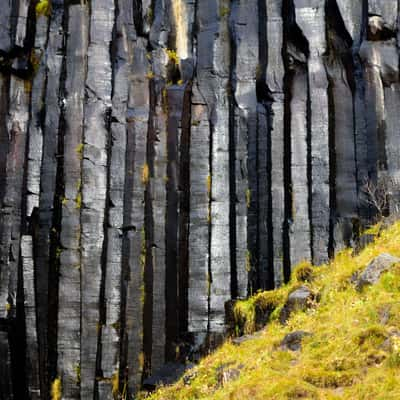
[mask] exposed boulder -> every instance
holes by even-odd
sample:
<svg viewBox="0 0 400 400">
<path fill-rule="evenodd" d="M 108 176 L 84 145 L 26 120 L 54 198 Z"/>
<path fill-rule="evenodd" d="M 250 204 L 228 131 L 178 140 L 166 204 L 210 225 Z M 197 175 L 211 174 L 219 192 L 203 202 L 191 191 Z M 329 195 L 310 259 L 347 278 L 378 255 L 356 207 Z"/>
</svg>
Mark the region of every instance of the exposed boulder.
<svg viewBox="0 0 400 400">
<path fill-rule="evenodd" d="M 231 367 L 232 364 L 228 363 L 227 364 L 223 364 L 219 367 L 216 369 L 218 386 L 222 386 L 222 387 L 229 382 L 238 379 L 240 375 L 243 365 L 240 365 L 236 367 Z"/>
<path fill-rule="evenodd" d="M 371 261 L 367 266 L 363 272 L 357 276 L 353 277 L 352 280 L 358 291 L 368 285 L 372 285 L 378 282 L 382 274 L 390 270 L 393 265 L 400 263 L 400 259 L 389 254 L 383 253 L 378 256 Z"/>
<path fill-rule="evenodd" d="M 305 337 L 309 336 L 313 336 L 312 335 L 311 333 L 300 330 L 288 334 L 284 337 L 280 345 L 280 348 L 284 350 L 298 351 L 301 350 L 302 345 L 302 341 Z"/>
<path fill-rule="evenodd" d="M 295 290 L 289 294 L 288 299 L 282 310 L 280 314 L 280 323 L 285 324 L 289 318 L 292 312 L 297 311 L 303 311 L 311 307 L 313 303 L 316 298 L 315 294 L 306 286 L 303 285 Z"/>
</svg>

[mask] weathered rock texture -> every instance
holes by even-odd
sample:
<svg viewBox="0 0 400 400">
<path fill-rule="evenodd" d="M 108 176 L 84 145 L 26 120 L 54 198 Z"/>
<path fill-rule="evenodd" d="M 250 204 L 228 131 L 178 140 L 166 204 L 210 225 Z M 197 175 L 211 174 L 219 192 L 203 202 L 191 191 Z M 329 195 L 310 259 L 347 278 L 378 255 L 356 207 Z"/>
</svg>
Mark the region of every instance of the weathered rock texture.
<svg viewBox="0 0 400 400">
<path fill-rule="evenodd" d="M 184 359 L 187 343 L 197 346 L 215 342 L 225 329 L 224 303 L 258 289 L 269 289 L 282 284 L 289 277 L 292 266 L 305 258 L 324 263 L 337 250 L 355 241 L 360 227 L 375 215 L 398 209 L 400 170 L 400 106 L 398 0 L 51 0 L 6 0 L 1 3 L 0 22 L 0 399 L 48 399 L 52 381 L 61 380 L 63 399 L 112 399 L 118 377 L 120 392 L 135 393 L 145 378 L 168 362 Z"/>
</svg>

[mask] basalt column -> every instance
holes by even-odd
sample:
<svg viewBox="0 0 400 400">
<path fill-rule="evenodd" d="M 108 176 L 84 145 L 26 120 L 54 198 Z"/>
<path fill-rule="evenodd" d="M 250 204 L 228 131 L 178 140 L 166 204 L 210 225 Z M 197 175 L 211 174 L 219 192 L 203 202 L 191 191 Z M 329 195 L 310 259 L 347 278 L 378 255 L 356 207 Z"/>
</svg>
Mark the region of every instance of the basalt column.
<svg viewBox="0 0 400 400">
<path fill-rule="evenodd" d="M 91 0 L 6 0 L 0 9 L 0 360 L 0 400 L 48 399 L 60 396 L 72 400 L 130 398 L 169 362 L 178 363 L 197 358 L 220 341 L 225 332 L 225 306 L 258 290 L 278 287 L 287 281 L 293 268 L 305 259 L 324 264 L 336 252 L 357 242 L 361 231 L 382 216 L 400 212 L 400 132 L 397 115 L 400 105 L 398 0 Z"/>
</svg>

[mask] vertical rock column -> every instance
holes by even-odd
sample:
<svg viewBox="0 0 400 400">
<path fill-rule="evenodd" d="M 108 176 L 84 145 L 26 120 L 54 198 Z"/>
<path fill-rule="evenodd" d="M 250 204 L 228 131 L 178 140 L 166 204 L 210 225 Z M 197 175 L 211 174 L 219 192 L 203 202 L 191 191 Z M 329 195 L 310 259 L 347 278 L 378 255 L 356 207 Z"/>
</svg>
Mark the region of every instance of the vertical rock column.
<svg viewBox="0 0 400 400">
<path fill-rule="evenodd" d="M 113 399 L 116 391 L 115 382 L 119 382 L 121 316 L 121 295 L 123 244 L 125 227 L 124 226 L 124 209 L 127 151 L 127 111 L 129 88 L 128 84 L 130 77 L 133 54 L 132 49 L 133 40 L 136 39 L 133 23 L 132 7 L 124 0 L 118 0 L 117 17 L 113 47 L 115 52 L 115 57 L 113 61 L 113 73 L 114 77 L 111 122 L 111 144 L 109 170 L 109 191 L 107 232 L 106 268 L 103 272 L 104 296 L 103 300 L 101 342 L 99 350 L 101 354 L 101 377 L 99 377 L 99 399 Z"/>
<path fill-rule="evenodd" d="M 230 296 L 229 207 L 229 125 L 228 121 L 229 109 L 227 94 L 227 87 L 229 80 L 229 61 L 230 57 L 228 24 L 229 4 L 224 1 L 209 0 L 205 5 L 197 8 L 197 22 L 199 29 L 197 40 L 197 65 L 193 87 L 192 108 L 192 122 L 190 152 L 191 188 L 190 209 L 189 264 L 189 330 L 201 341 L 208 332 L 222 332 L 224 324 L 224 303 Z"/>
<path fill-rule="evenodd" d="M 150 106 L 149 80 L 146 76 L 150 67 L 147 55 L 147 40 L 139 37 L 132 43 L 132 63 L 130 69 L 131 77 L 129 83 L 129 89 L 127 109 L 127 143 L 124 199 L 123 242 L 123 268 L 121 322 L 122 334 L 121 373 L 131 393 L 135 392 L 140 387 L 143 369 L 143 314 L 145 298 L 144 273 L 146 261 L 145 202 L 145 189 L 148 183 L 148 166 L 146 158 L 148 126 Z"/>
<path fill-rule="evenodd" d="M 23 189 L 28 148 L 29 105 L 30 103 L 31 85 L 19 77 L 28 69 L 26 55 L 14 60 L 12 66 L 16 73 L 8 78 L 1 77 L 1 86 L 7 81 L 8 91 L 3 87 L 2 94 L 8 97 L 7 108 L 1 116 L 2 122 L 1 145 L 5 147 L 1 155 L 1 166 L 6 176 L 2 183 L 0 203 L 0 326 L 0 352 L 5 361 L 0 374 L 0 388 L 4 393 L 4 397 L 12 398 L 10 359 L 10 343 L 13 338 L 8 333 L 15 322 L 18 279 L 18 271 L 20 264 L 21 225 L 25 220 L 22 207 L 25 193 Z M 13 22 L 12 37 L 8 37 L 6 33 L 2 32 L 0 47 L 8 52 L 11 47 L 23 46 L 26 33 L 26 20 L 25 16 L 27 4 L 23 2 L 15 17 L 11 18 L 11 10 L 6 5 L 4 10 L 6 26 Z"/>
<path fill-rule="evenodd" d="M 352 39 L 347 29 L 343 29 L 344 19 L 336 5 L 332 1 L 327 10 L 328 53 L 326 64 L 329 82 L 330 132 L 331 174 L 331 201 L 332 229 L 332 250 L 337 251 L 352 244 L 353 230 L 353 221 L 357 218 L 358 210 L 358 201 L 356 172 L 354 100 L 354 90 L 355 86 L 354 75 L 354 65 L 351 51 Z M 347 22 L 349 10 L 344 10 L 344 15 Z M 358 21 L 355 14 L 351 19 L 354 24 Z M 354 29 L 350 24 L 349 28 L 352 35 Z"/>
<path fill-rule="evenodd" d="M 152 324 L 151 367 L 153 372 L 160 368 L 165 360 L 165 331 L 166 299 L 165 295 L 166 287 L 166 223 L 167 201 L 166 187 L 168 155 L 167 150 L 167 127 L 168 97 L 165 85 L 167 78 L 166 67 L 168 63 L 168 54 L 161 48 L 152 51 L 152 65 L 154 76 L 151 86 L 154 98 L 152 113 L 153 126 L 151 132 L 151 159 L 149 163 L 150 180 L 148 189 L 151 197 L 152 221 L 152 239 L 150 254 L 153 269 L 152 278 Z"/>
<path fill-rule="evenodd" d="M 36 31 L 34 47 L 31 51 L 31 58 L 33 62 L 34 75 L 32 84 L 31 105 L 31 117 L 29 123 L 29 148 L 27 166 L 27 197 L 26 216 L 31 216 L 33 209 L 39 207 L 40 187 L 41 182 L 40 177 L 40 173 L 42 161 L 43 139 L 43 117 L 45 109 L 46 79 L 46 57 L 45 52 L 47 48 L 49 20 L 49 16 L 38 14 L 36 18 Z"/>
<path fill-rule="evenodd" d="M 374 1 L 369 4 L 369 16 L 367 30 L 367 39 L 361 44 L 360 55 L 365 68 L 366 82 L 366 103 L 368 111 L 367 116 L 367 132 L 370 168 L 368 179 L 369 183 L 386 193 L 389 197 L 389 203 L 381 210 L 374 206 L 372 211 L 381 214 L 397 208 L 399 203 L 396 197 L 398 178 L 398 140 L 399 136 L 397 126 L 396 110 L 399 105 L 399 89 L 398 44 L 396 34 L 398 19 L 398 1 Z M 367 202 L 372 200 L 371 195 L 367 193 Z"/>
<path fill-rule="evenodd" d="M 99 306 L 103 259 L 104 235 L 104 226 L 106 209 L 108 164 L 109 127 L 112 87 L 112 76 L 110 54 L 110 46 L 114 24 L 114 3 L 107 0 L 93 0 L 91 4 L 87 73 L 85 90 L 86 99 L 84 111 L 84 129 L 82 175 L 82 186 L 81 221 L 82 225 L 81 248 L 81 296 L 82 301 L 81 310 L 81 362 L 80 366 L 81 376 L 81 398 L 85 399 L 93 396 L 95 384 L 97 345 L 97 333 L 101 330 Z"/>
<path fill-rule="evenodd" d="M 64 117 L 65 121 L 63 168 L 64 172 L 64 196 L 62 200 L 61 232 L 60 237 L 60 254 L 57 345 L 58 355 L 57 372 L 62 384 L 64 399 L 75 399 L 80 397 L 81 340 L 81 274 L 82 270 L 81 257 L 81 217 L 82 195 L 82 160 L 84 147 L 83 140 L 83 119 L 85 72 L 87 68 L 82 68 L 86 63 L 88 40 L 88 10 L 86 5 L 70 5 L 68 9 L 68 36 L 66 50 L 67 63 L 65 69 L 66 76 L 65 87 L 66 96 Z"/>
<path fill-rule="evenodd" d="M 167 90 L 168 117 L 167 136 L 167 148 L 168 158 L 166 187 L 167 191 L 166 239 L 166 337 L 168 354 L 168 358 L 174 359 L 174 347 L 176 347 L 178 336 L 178 301 L 179 297 L 178 288 L 178 242 L 179 182 L 179 159 L 180 137 L 180 131 L 183 103 L 186 85 L 171 85 Z"/>
<path fill-rule="evenodd" d="M 7 318 L 9 309 L 7 284 L 8 272 L 5 256 L 1 254 L 2 260 L 0 270 L 0 356 L 3 361 L 0 365 L 0 392 L 3 393 L 4 398 L 11 397 L 12 389 L 11 377 L 10 352 L 8 341 L 8 322 Z M 6 128 L 6 121 L 8 109 L 8 95 L 9 77 L 1 70 L 0 77 L 0 205 L 3 209 L 3 201 L 6 178 L 8 146 L 9 140 L 8 131 Z M 8 28 L 11 9 L 11 4 L 7 1 L 4 5 L 0 14 L 0 50 L 7 53 L 10 49 L 11 41 L 10 32 Z M 1 225 L 0 230 L 1 235 L 3 235 L 4 212 L 0 216 Z M 1 248 L 1 252 L 5 250 Z"/>
<path fill-rule="evenodd" d="M 172 54 L 177 54 L 172 70 L 173 85 L 167 87 L 168 101 L 168 128 L 167 151 L 168 155 L 167 180 L 166 258 L 166 347 L 168 360 L 175 360 L 179 355 L 176 351 L 179 338 L 179 332 L 185 332 L 187 325 L 188 228 L 189 213 L 189 158 L 191 106 L 190 102 L 191 90 L 191 81 L 193 77 L 193 56 L 192 51 L 194 10 L 195 2 L 184 0 L 170 0 L 170 30 L 169 41 L 172 46 Z"/>
<path fill-rule="evenodd" d="M 62 186 L 62 182 L 58 180 L 57 172 L 63 164 L 59 140 L 65 132 L 60 132 L 60 119 L 62 112 L 63 103 L 60 99 L 62 91 L 62 75 L 64 42 L 65 34 L 63 26 L 64 16 L 64 1 L 53 2 L 50 18 L 46 54 L 42 56 L 46 63 L 46 86 L 44 107 L 41 111 L 45 114 L 42 122 L 43 138 L 43 144 L 40 179 L 39 220 L 34 245 L 35 249 L 34 254 L 35 258 L 37 301 L 39 349 L 41 380 L 41 393 L 47 393 L 49 389 L 47 369 L 51 358 L 51 363 L 56 362 L 53 358 L 56 352 L 57 300 L 57 278 L 58 278 L 56 249 L 59 245 L 60 225 L 59 215 L 55 216 L 60 208 L 59 204 L 62 200 L 57 193 Z M 48 328 L 51 324 L 50 333 Z"/>
<path fill-rule="evenodd" d="M 248 289 L 248 277 L 251 270 L 257 268 L 259 256 L 257 223 L 258 215 L 257 155 L 257 114 L 256 75 L 259 64 L 258 56 L 259 48 L 258 26 L 254 21 L 254 15 L 258 15 L 258 0 L 253 0 L 247 3 L 233 2 L 231 12 L 231 33 L 234 46 L 234 67 L 232 79 L 234 88 L 235 110 L 234 144 L 235 152 L 235 165 L 236 231 L 230 233 L 236 235 L 236 277 L 230 277 L 237 280 L 237 296 L 246 298 Z"/>
<path fill-rule="evenodd" d="M 284 253 L 283 234 L 285 215 L 285 194 L 284 171 L 284 65 L 282 57 L 283 37 L 283 1 L 266 0 L 266 19 L 267 59 L 265 76 L 267 88 L 271 94 L 272 102 L 268 109 L 269 121 L 270 153 L 270 166 L 271 204 L 272 214 L 271 218 L 272 238 L 272 255 L 273 283 L 275 287 L 281 286 L 284 282 Z M 271 274 L 267 272 L 262 280 L 264 281 L 263 286 L 267 284 Z M 260 246 L 265 246 L 265 243 L 260 243 Z"/>
<path fill-rule="evenodd" d="M 231 287 L 230 243 L 229 234 L 229 116 L 229 109 L 228 88 L 230 73 L 230 47 L 228 17 L 229 2 L 221 0 L 217 2 L 217 30 L 218 34 L 215 38 L 212 48 L 212 66 L 213 76 L 210 83 L 214 93 L 214 103 L 211 107 L 210 123 L 211 139 L 210 176 L 211 180 L 210 201 L 210 222 L 211 226 L 210 241 L 210 262 L 209 266 L 210 292 L 210 301 L 209 328 L 212 333 L 223 333 L 225 326 L 225 302 L 230 299 Z M 211 51 L 208 47 L 203 51 Z"/>
<path fill-rule="evenodd" d="M 310 0 L 306 1 L 294 0 L 296 21 L 309 44 L 308 79 L 310 102 L 309 117 L 311 139 L 311 225 L 312 255 L 314 264 L 320 264 L 328 260 L 330 221 L 329 152 L 329 141 L 328 98 L 327 94 L 328 82 L 323 59 L 323 55 L 326 51 L 325 0 Z"/>
<path fill-rule="evenodd" d="M 28 389 L 29 397 L 32 400 L 39 400 L 42 398 L 40 390 L 39 371 L 39 361 L 37 333 L 36 302 L 34 278 L 33 245 L 31 236 L 26 235 L 22 237 L 21 244 L 21 253 L 23 273 L 24 287 L 25 314 L 26 328 L 26 346 L 27 350 L 26 359 L 26 369 L 28 377 L 27 385 Z"/>
<path fill-rule="evenodd" d="M 191 115 L 192 113 L 191 128 L 190 157 L 190 216 L 189 239 L 189 267 L 188 290 L 188 330 L 197 336 L 204 337 L 208 330 L 209 269 L 209 189 L 210 174 L 209 157 L 210 152 L 209 139 L 210 131 L 207 106 L 199 88 L 199 83 L 195 77 L 193 89 Z M 199 44 L 202 45 L 202 38 L 199 36 Z"/>
<path fill-rule="evenodd" d="M 309 192 L 308 179 L 309 173 L 308 166 L 308 138 L 307 119 L 308 103 L 307 70 L 306 58 L 304 54 L 292 44 L 288 50 L 288 57 L 290 57 L 291 69 L 290 87 L 287 87 L 291 95 L 290 108 L 290 137 L 291 173 L 291 221 L 289 237 L 290 241 L 290 262 L 293 267 L 300 262 L 311 258 L 310 224 L 309 213 Z"/>
<path fill-rule="evenodd" d="M 47 63 L 46 50 L 51 48 L 52 42 L 48 42 L 49 16 L 36 13 L 36 34 L 30 56 L 34 75 L 31 82 L 26 83 L 32 85 L 29 128 L 29 145 L 26 172 L 26 205 L 25 211 L 27 220 L 30 221 L 32 230 L 30 233 L 34 234 L 38 228 L 38 213 L 40 201 L 41 179 L 41 172 L 43 156 L 43 145 L 47 69 Z M 21 249 L 24 265 L 24 281 L 25 295 L 29 300 L 28 313 L 25 312 L 27 340 L 27 349 L 31 348 L 26 369 L 28 380 L 28 390 L 33 398 L 40 398 L 39 377 L 41 371 L 43 388 L 47 373 L 42 370 L 45 365 L 43 348 L 46 342 L 48 298 L 47 294 L 48 272 L 48 265 L 34 272 L 33 254 L 33 247 L 38 243 L 35 239 L 32 244 L 32 236 L 24 236 Z M 42 286 L 42 290 L 36 292 L 37 282 Z M 29 281 L 25 283 L 25 274 L 28 274 Z M 38 338 L 40 345 L 41 357 L 39 357 L 39 351 Z M 36 312 L 39 318 L 37 322 L 36 318 Z M 32 283 L 30 280 L 32 274 Z"/>
</svg>

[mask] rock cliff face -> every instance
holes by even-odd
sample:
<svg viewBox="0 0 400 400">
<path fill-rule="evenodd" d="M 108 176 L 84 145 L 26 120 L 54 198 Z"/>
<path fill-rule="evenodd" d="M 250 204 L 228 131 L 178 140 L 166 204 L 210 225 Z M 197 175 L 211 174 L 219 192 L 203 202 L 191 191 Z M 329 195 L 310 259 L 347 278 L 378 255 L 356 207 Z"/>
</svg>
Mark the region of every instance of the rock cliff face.
<svg viewBox="0 0 400 400">
<path fill-rule="evenodd" d="M 289 277 L 292 266 L 305 258 L 321 264 L 338 250 L 356 240 L 359 229 L 375 215 L 398 211 L 400 168 L 400 102 L 398 12 L 398 0 L 4 0 L 0 14 L 0 399 L 48 399 L 53 384 L 53 398 L 61 385 L 62 399 L 112 399 L 116 392 L 134 393 L 144 378 L 167 362 L 187 356 L 185 342 L 197 347 L 212 344 L 224 330 L 224 304 L 229 300 L 281 285 Z"/>
</svg>

